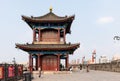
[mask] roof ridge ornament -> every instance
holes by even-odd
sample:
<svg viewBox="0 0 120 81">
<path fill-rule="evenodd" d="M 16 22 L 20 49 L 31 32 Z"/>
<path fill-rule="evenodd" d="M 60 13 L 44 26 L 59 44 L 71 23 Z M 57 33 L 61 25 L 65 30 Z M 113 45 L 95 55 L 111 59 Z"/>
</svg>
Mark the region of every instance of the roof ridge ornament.
<svg viewBox="0 0 120 81">
<path fill-rule="evenodd" d="M 53 8 L 52 7 L 52 5 L 49 9 L 51 13 Z"/>
</svg>

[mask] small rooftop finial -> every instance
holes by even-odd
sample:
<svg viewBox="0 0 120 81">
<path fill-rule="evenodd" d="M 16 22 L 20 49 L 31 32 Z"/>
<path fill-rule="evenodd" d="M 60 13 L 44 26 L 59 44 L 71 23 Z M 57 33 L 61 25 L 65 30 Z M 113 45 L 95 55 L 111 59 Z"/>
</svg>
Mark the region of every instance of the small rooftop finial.
<svg viewBox="0 0 120 81">
<path fill-rule="evenodd" d="M 52 7 L 52 5 L 49 9 L 51 13 L 53 8 Z"/>
</svg>

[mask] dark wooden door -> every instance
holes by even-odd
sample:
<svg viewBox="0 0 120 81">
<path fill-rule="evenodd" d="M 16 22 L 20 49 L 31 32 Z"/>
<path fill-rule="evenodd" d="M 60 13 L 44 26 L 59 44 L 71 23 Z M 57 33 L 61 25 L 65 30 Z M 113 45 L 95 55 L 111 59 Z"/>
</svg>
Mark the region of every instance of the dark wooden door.
<svg viewBox="0 0 120 81">
<path fill-rule="evenodd" d="M 56 71 L 57 69 L 57 56 L 53 55 L 46 55 L 48 56 L 43 56 L 42 59 L 42 70 L 45 71 Z"/>
</svg>

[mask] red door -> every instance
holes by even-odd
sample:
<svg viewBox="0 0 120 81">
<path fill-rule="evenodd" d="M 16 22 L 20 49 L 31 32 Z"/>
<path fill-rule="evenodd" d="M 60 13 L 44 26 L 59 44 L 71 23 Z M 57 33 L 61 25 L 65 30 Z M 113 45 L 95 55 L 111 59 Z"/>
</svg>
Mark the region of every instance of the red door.
<svg viewBox="0 0 120 81">
<path fill-rule="evenodd" d="M 45 71 L 56 71 L 57 69 L 57 56 L 53 55 L 46 55 L 42 57 L 42 70 Z"/>
</svg>

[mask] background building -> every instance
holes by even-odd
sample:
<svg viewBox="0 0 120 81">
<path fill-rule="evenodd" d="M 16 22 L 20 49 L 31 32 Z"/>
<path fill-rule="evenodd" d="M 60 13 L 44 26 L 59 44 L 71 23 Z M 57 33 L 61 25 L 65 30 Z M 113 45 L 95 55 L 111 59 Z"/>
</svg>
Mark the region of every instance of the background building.
<svg viewBox="0 0 120 81">
<path fill-rule="evenodd" d="M 101 56 L 99 60 L 99 63 L 105 63 L 109 62 L 108 58 L 105 56 Z"/>
<path fill-rule="evenodd" d="M 120 60 L 120 55 L 118 54 L 117 54 L 112 57 L 112 61 L 116 60 Z"/>
</svg>

